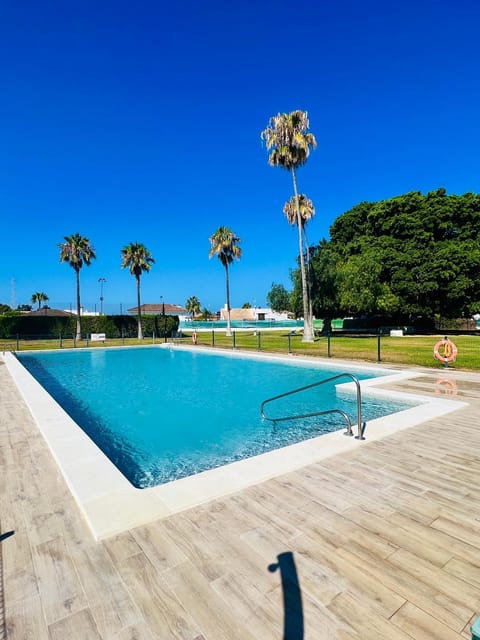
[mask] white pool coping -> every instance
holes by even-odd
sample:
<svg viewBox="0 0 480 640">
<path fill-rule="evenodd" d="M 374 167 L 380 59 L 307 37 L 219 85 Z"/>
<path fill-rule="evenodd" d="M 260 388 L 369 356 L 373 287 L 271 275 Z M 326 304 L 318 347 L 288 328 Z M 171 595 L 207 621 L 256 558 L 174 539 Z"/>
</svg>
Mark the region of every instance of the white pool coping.
<svg viewBox="0 0 480 640">
<path fill-rule="evenodd" d="M 23 366 L 13 353 L 6 352 L 3 357 L 9 371 L 58 465 L 68 486 L 84 516 L 95 539 L 99 540 L 238 491 L 266 480 L 293 471 L 320 460 L 365 445 L 357 439 L 345 436 L 343 430 L 331 433 L 152 488 L 140 489 L 133 487 L 120 471 Z M 397 399 L 424 403 L 398 413 L 367 422 L 366 442 L 379 439 L 466 406 L 466 402 L 390 391 L 380 388 L 384 384 L 421 376 L 425 373 L 401 370 L 379 378 L 361 381 L 362 394 L 375 394 Z M 229 351 L 228 356 L 293 361 L 290 357 Z M 378 371 L 380 367 L 351 364 L 352 370 Z M 295 357 L 295 362 L 312 366 L 312 359 Z M 185 346 L 159 345 L 155 348 L 193 349 Z M 337 386 L 349 390 L 354 386 L 353 382 Z M 328 362 L 315 360 L 319 366 L 328 367 Z M 201 349 L 220 355 L 218 350 Z M 330 365 L 337 371 L 339 362 Z"/>
</svg>

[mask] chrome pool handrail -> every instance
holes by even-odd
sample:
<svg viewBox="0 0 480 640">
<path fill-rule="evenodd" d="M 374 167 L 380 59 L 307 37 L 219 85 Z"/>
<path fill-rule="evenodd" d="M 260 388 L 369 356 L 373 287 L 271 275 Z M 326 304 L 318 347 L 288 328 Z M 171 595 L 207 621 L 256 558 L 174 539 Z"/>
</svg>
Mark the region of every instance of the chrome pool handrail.
<svg viewBox="0 0 480 640">
<path fill-rule="evenodd" d="M 260 408 L 261 417 L 272 422 L 278 422 L 286 420 L 298 419 L 323 415 L 331 413 L 340 413 L 346 419 L 347 425 L 347 430 L 344 434 L 352 436 L 353 432 L 350 417 L 343 411 L 339 409 L 332 409 L 304 414 L 300 414 L 276 418 L 272 418 L 265 415 L 264 409 L 265 405 L 271 402 L 327 383 L 344 377 L 348 377 L 355 383 L 357 392 L 357 419 L 358 435 L 354 438 L 364 440 L 364 434 L 366 423 L 362 421 L 361 398 L 361 391 L 360 384 L 357 378 L 352 374 L 345 372 L 317 382 L 286 392 L 267 399 L 262 402 Z"/>
</svg>

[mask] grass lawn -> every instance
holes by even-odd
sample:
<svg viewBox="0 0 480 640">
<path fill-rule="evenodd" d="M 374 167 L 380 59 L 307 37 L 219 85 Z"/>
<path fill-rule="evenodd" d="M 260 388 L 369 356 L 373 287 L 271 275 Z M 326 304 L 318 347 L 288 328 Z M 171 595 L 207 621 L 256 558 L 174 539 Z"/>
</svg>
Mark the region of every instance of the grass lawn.
<svg viewBox="0 0 480 640">
<path fill-rule="evenodd" d="M 444 365 L 433 358 L 433 349 L 436 342 L 445 336 L 408 336 L 400 337 L 380 336 L 380 362 L 425 366 L 443 369 Z M 330 340 L 330 357 L 374 362 L 378 362 L 378 337 L 332 335 Z M 456 362 L 448 366 L 451 368 L 469 369 L 476 370 L 480 369 L 480 336 L 456 336 L 452 339 L 458 348 L 458 356 Z M 301 334 L 290 335 L 290 349 L 293 354 L 325 357 L 329 356 L 328 338 L 318 336 L 313 343 L 302 343 Z M 289 332 L 269 332 L 265 331 L 260 334 L 260 346 L 262 351 L 287 353 L 289 348 Z M 259 350 L 259 334 L 238 332 L 235 336 L 235 348 Z M 233 347 L 233 338 L 226 337 L 224 333 L 215 333 L 215 346 L 229 348 Z M 212 333 L 198 333 L 198 344 L 212 346 Z"/>
<path fill-rule="evenodd" d="M 198 345 L 232 349 L 235 341 L 235 348 L 248 350 L 281 353 L 292 353 L 298 355 L 338 358 L 371 362 L 378 362 L 378 337 L 333 335 L 330 340 L 330 353 L 327 337 L 317 337 L 313 343 L 302 343 L 302 334 L 291 334 L 287 331 L 235 332 L 235 337 L 227 337 L 224 332 L 205 332 L 198 332 Z M 436 336 L 408 336 L 400 337 L 380 336 L 380 361 L 386 363 L 424 366 L 445 369 L 444 365 L 433 358 L 433 346 L 443 335 Z M 458 354 L 456 362 L 448 366 L 453 369 L 480 370 L 480 336 L 456 336 L 451 338 L 458 348 Z M 59 340 L 18 340 L 0 340 L 0 349 L 29 350 L 54 349 L 60 348 Z M 82 340 L 76 344 L 76 348 L 91 348 L 145 345 L 164 342 L 158 337 L 155 341 L 150 337 L 140 341 L 136 338 L 114 339 L 108 338 L 105 343 Z M 192 345 L 191 333 L 184 333 L 182 339 L 177 342 Z M 63 339 L 61 348 L 73 348 L 74 344 L 72 339 Z"/>
</svg>

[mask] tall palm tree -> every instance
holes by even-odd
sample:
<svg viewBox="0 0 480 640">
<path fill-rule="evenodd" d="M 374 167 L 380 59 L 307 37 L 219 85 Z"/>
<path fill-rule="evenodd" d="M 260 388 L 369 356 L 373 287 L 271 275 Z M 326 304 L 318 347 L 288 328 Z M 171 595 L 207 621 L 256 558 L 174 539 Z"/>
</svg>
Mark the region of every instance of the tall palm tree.
<svg viewBox="0 0 480 640">
<path fill-rule="evenodd" d="M 306 226 L 315 214 L 315 208 L 313 202 L 303 194 L 298 194 L 298 207 L 300 211 L 300 216 L 303 234 L 306 248 L 305 255 L 305 268 L 307 281 L 308 299 L 309 316 L 313 318 L 311 288 L 311 272 L 309 255 L 310 251 L 306 231 Z M 288 223 L 293 226 L 298 225 L 297 210 L 297 201 L 294 195 L 290 200 L 285 203 L 283 211 L 287 218 Z"/>
<path fill-rule="evenodd" d="M 135 242 L 125 246 L 121 250 L 122 259 L 121 268 L 129 268 L 130 273 L 135 276 L 137 287 L 137 299 L 138 321 L 138 339 L 143 339 L 143 333 L 141 319 L 140 283 L 140 279 L 143 272 L 149 272 L 151 268 L 151 264 L 156 262 L 144 244 Z"/>
<path fill-rule="evenodd" d="M 82 236 L 78 233 L 64 237 L 65 242 L 58 244 L 60 251 L 60 262 L 68 262 L 75 272 L 76 280 L 77 313 L 76 332 L 76 340 L 81 340 L 81 314 L 80 291 L 80 271 L 84 264 L 89 267 L 92 260 L 96 258 L 95 251 L 88 238 Z"/>
<path fill-rule="evenodd" d="M 49 300 L 49 298 L 46 293 L 42 292 L 36 292 L 32 295 L 31 300 L 32 304 L 38 304 L 38 310 L 40 310 L 42 302 L 45 302 Z"/>
<path fill-rule="evenodd" d="M 270 118 L 268 127 L 261 132 L 261 137 L 266 143 L 267 149 L 271 150 L 268 163 L 272 166 L 278 166 L 289 171 L 292 175 L 298 230 L 299 253 L 302 282 L 302 289 L 304 320 L 303 342 L 313 342 L 313 319 L 310 309 L 304 257 L 302 233 L 303 229 L 297 184 L 296 171 L 307 162 L 311 148 L 316 148 L 316 140 L 313 134 L 308 131 L 309 123 L 307 112 L 297 110 L 290 113 L 280 113 Z"/>
<path fill-rule="evenodd" d="M 196 314 L 200 312 L 201 308 L 200 302 L 196 296 L 192 296 L 187 299 L 186 304 L 185 306 L 187 311 L 192 314 L 192 318 L 194 318 Z"/>
<path fill-rule="evenodd" d="M 216 254 L 225 269 L 226 281 L 226 295 L 227 317 L 227 336 L 231 336 L 230 300 L 229 273 L 228 269 L 235 259 L 240 260 L 242 253 L 242 249 L 237 245 L 241 242 L 240 238 L 229 228 L 220 226 L 215 233 L 210 236 L 209 240 L 211 244 L 211 248 L 209 254 L 209 259 Z"/>
</svg>

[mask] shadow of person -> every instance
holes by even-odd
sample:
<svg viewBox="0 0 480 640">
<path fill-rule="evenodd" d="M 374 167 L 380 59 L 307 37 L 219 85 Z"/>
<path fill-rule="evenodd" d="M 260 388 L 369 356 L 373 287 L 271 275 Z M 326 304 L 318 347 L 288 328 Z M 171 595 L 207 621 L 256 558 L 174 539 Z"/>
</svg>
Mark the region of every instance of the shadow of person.
<svg viewBox="0 0 480 640">
<path fill-rule="evenodd" d="M 285 552 L 277 555 L 277 563 L 270 564 L 267 569 L 271 572 L 280 571 L 281 581 L 283 594 L 284 614 L 284 631 L 283 640 L 304 640 L 304 628 L 303 611 L 301 591 L 293 553 L 289 552 Z"/>
</svg>

